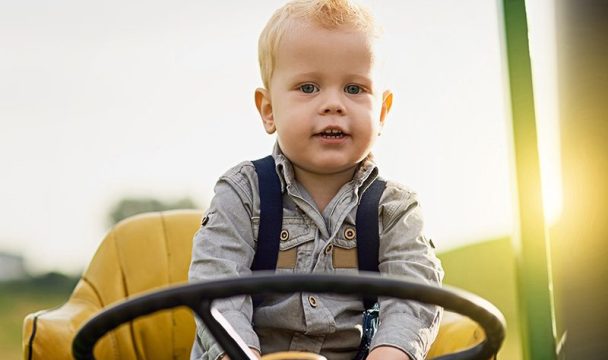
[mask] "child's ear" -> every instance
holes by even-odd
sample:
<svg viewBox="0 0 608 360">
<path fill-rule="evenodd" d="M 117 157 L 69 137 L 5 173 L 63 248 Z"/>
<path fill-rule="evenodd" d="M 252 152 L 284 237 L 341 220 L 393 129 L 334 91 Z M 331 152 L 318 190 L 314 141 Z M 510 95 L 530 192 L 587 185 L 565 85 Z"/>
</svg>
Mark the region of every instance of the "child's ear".
<svg viewBox="0 0 608 360">
<path fill-rule="evenodd" d="M 381 110 L 380 119 L 381 126 L 382 124 L 383 126 L 386 119 L 386 116 L 389 112 L 392 106 L 393 98 L 393 94 L 390 90 L 386 90 L 383 94 Z"/>
<path fill-rule="evenodd" d="M 257 88 L 255 92 L 255 100 L 256 106 L 260 115 L 265 129 L 268 134 L 272 134 L 276 131 L 276 127 L 274 121 L 272 106 L 270 99 L 270 94 L 268 90 L 263 88 Z"/>
</svg>

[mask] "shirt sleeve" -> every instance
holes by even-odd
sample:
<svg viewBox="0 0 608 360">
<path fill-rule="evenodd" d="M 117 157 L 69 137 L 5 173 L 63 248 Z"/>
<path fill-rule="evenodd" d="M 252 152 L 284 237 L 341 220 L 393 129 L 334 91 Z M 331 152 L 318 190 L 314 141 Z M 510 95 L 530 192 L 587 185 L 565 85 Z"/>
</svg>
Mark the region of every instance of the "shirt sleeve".
<svg viewBox="0 0 608 360">
<path fill-rule="evenodd" d="M 238 185 L 224 177 L 218 181 L 215 187 L 215 195 L 198 231 L 194 236 L 192 254 L 192 259 L 189 271 L 189 281 L 194 282 L 225 277 L 236 277 L 247 276 L 251 274 L 250 268 L 255 252 L 255 245 L 251 223 L 251 210 L 247 206 L 246 195 Z M 252 322 L 252 301 L 249 295 L 214 301 L 214 305 L 222 314 L 249 347 L 260 349 L 259 339 L 253 329 Z M 196 318 L 196 338 L 193 346 L 201 349 L 194 349 L 192 354 L 202 354 L 201 359 L 218 359 L 224 352 L 214 340 L 208 329 Z"/>
<path fill-rule="evenodd" d="M 389 183 L 381 198 L 379 220 L 381 225 L 379 251 L 379 269 L 381 274 L 405 276 L 433 285 L 440 285 L 444 274 L 439 260 L 435 255 L 431 242 L 423 234 L 423 223 L 420 206 L 415 195 L 409 191 Z M 371 345 L 372 349 L 384 345 L 398 348 L 407 353 L 412 359 L 423 360 L 437 334 L 443 310 L 439 306 L 410 301 L 380 297 L 379 301 L 380 305 L 380 325 Z"/>
</svg>

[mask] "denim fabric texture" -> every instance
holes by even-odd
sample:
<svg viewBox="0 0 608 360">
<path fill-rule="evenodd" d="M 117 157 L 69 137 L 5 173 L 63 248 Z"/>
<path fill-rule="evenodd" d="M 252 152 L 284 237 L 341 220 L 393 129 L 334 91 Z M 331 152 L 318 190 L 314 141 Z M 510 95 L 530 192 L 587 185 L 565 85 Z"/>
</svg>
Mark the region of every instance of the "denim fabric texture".
<svg viewBox="0 0 608 360">
<path fill-rule="evenodd" d="M 363 302 L 357 297 L 328 294 L 303 293 L 271 296 L 254 309 L 249 295 L 214 302 L 218 309 L 248 345 L 264 354 L 281 351 L 307 351 L 321 354 L 330 359 L 353 359 L 360 343 Z M 344 185 L 321 214 L 308 193 L 295 179 L 291 164 L 276 145 L 273 153 L 283 192 L 283 224 L 277 273 L 323 273 L 354 274 L 358 272 L 356 265 L 343 260 L 356 253 L 355 218 L 359 197 L 378 175 L 378 170 L 371 155 L 361 163 L 352 180 Z M 194 238 L 189 280 L 193 282 L 225 277 L 248 276 L 256 247 L 260 204 L 257 175 L 251 162 L 245 161 L 228 170 L 217 182 L 213 199 L 200 228 Z M 379 269 L 381 274 L 402 275 L 436 285 L 441 284 L 444 272 L 430 242 L 423 234 L 423 220 L 416 194 L 398 183 L 388 181 L 379 203 Z M 438 331 L 443 309 L 437 306 L 380 297 L 380 325 L 370 348 L 388 344 L 403 350 L 413 359 L 423 359 Z M 191 359 L 216 360 L 223 352 L 199 320 Z M 337 260 L 337 253 L 346 255 Z"/>
</svg>

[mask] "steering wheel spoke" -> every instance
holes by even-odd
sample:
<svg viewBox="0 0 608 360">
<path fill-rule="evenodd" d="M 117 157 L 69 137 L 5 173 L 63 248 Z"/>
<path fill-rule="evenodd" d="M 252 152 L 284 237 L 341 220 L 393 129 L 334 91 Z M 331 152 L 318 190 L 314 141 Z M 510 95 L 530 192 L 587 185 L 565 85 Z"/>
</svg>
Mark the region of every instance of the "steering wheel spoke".
<svg viewBox="0 0 608 360">
<path fill-rule="evenodd" d="M 237 359 L 258 360 L 254 353 L 250 350 L 243 340 L 219 311 L 213 307 L 212 308 L 211 300 L 206 299 L 201 302 L 199 308 L 195 312 L 208 328 L 211 333 L 218 343 L 222 344 L 222 347 L 228 356 L 232 359 Z"/>
</svg>

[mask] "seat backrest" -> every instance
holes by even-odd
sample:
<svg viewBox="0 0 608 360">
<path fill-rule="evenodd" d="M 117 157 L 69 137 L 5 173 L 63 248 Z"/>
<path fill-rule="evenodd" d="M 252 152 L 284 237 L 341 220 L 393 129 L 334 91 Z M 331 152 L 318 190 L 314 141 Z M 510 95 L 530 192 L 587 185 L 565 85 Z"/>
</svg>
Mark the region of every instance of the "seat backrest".
<svg viewBox="0 0 608 360">
<path fill-rule="evenodd" d="M 194 210 L 180 210 L 138 215 L 118 223 L 105 237 L 67 303 L 58 309 L 31 314 L 25 319 L 23 343 L 25 358 L 70 358 L 71 343 L 78 328 L 89 318 L 108 305 L 140 293 L 174 284 L 186 282 L 191 254 L 193 233 L 198 229 L 202 213 Z M 187 309 L 177 308 L 150 315 L 121 326 L 104 337 L 95 348 L 96 357 L 105 359 L 154 358 L 188 359 L 193 341 L 195 326 L 191 312 Z"/>
</svg>

